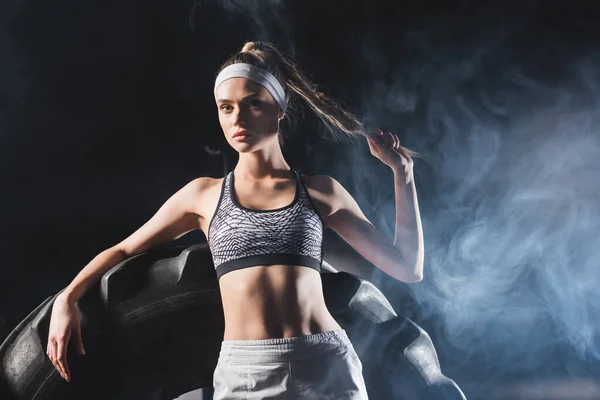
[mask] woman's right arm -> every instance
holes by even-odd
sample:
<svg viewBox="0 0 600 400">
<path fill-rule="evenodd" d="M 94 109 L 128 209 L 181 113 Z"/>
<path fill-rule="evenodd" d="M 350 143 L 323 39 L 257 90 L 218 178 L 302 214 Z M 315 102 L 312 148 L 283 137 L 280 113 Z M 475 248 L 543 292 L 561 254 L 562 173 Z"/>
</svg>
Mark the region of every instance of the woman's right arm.
<svg viewBox="0 0 600 400">
<path fill-rule="evenodd" d="M 80 299 L 90 286 L 96 283 L 106 272 L 119 263 L 134 255 L 148 250 L 154 247 L 174 240 L 193 230 L 200 228 L 200 216 L 197 212 L 199 197 L 207 178 L 197 178 L 186 185 L 170 197 L 160 208 L 153 217 L 128 237 L 114 246 L 101 252 L 84 267 L 63 292 L 65 298 L 74 303 Z"/>
<path fill-rule="evenodd" d="M 74 333 L 77 347 L 82 355 L 84 353 L 79 321 L 79 315 L 75 308 L 75 304 L 89 288 L 99 281 L 103 274 L 119 263 L 134 255 L 148 250 L 153 247 L 172 241 L 195 229 L 199 229 L 201 217 L 198 212 L 199 196 L 208 184 L 210 178 L 201 177 L 190 182 L 170 197 L 148 221 L 128 237 L 114 246 L 101 252 L 84 267 L 67 287 L 55 300 L 51 316 L 47 354 L 57 369 L 66 380 L 70 380 L 70 373 L 66 361 L 66 348 L 72 333 Z"/>
</svg>

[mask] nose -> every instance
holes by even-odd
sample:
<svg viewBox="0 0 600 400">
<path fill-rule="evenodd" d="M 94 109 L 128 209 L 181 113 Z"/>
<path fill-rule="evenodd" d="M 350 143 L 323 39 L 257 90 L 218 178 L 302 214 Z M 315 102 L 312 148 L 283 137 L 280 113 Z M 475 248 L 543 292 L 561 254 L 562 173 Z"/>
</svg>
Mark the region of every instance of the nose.
<svg viewBox="0 0 600 400">
<path fill-rule="evenodd" d="M 234 112 L 234 125 L 237 126 L 245 126 L 245 117 L 241 108 L 238 108 L 237 111 Z"/>
</svg>

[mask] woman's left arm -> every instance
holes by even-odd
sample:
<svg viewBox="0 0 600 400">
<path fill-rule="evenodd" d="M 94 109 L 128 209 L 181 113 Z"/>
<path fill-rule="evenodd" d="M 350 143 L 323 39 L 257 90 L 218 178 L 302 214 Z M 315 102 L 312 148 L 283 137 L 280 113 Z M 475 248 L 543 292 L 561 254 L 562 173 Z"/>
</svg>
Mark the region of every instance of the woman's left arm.
<svg viewBox="0 0 600 400">
<path fill-rule="evenodd" d="M 380 269 L 396 279 L 405 282 L 417 282 L 422 280 L 423 274 L 424 252 L 423 233 L 413 174 L 413 160 L 400 148 L 398 138 L 390 133 L 380 132 L 365 135 L 368 140 L 371 153 L 391 168 L 394 173 L 396 216 L 395 238 L 393 243 L 367 219 L 354 199 L 343 186 L 332 178 L 334 198 L 336 203 L 335 210 L 328 218 L 328 225 L 365 258 Z"/>
<path fill-rule="evenodd" d="M 423 233 L 414 178 L 412 177 L 407 185 L 404 168 L 392 168 L 394 172 L 395 203 L 396 217 L 394 245 L 401 253 L 407 265 L 412 266 L 412 270 L 418 281 L 422 280 L 423 275 L 424 253 L 424 246 Z"/>
</svg>

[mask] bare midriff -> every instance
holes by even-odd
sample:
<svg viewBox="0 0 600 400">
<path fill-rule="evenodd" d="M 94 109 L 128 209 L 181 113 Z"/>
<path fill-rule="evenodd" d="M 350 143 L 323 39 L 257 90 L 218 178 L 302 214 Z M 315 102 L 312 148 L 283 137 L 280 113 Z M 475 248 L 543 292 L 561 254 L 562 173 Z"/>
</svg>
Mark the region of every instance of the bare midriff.
<svg viewBox="0 0 600 400">
<path fill-rule="evenodd" d="M 270 265 L 268 266 L 254 266 L 228 272 L 220 278 L 219 282 L 223 305 L 225 320 L 224 340 L 257 340 L 273 338 L 285 338 L 308 335 L 321 332 L 342 329 L 329 312 L 325 304 L 320 273 L 310 267 L 291 265 Z"/>
<path fill-rule="evenodd" d="M 231 271 L 220 277 L 219 283 L 224 312 L 225 324 L 224 340 L 257 340 L 275 338 L 285 338 L 308 335 L 316 333 L 342 329 L 327 309 L 324 299 L 320 272 L 310 267 L 294 265 L 269 265 L 267 266 L 253 266 Z M 236 194 L 247 193 L 241 197 L 243 204 L 249 208 L 255 208 L 256 204 L 248 204 L 245 199 L 252 199 L 267 209 L 273 209 L 292 202 L 295 192 L 295 184 L 289 184 L 287 198 L 283 200 L 273 192 L 263 189 L 245 190 L 243 180 L 236 180 Z M 198 214 L 209 216 L 200 218 L 200 226 L 206 237 L 211 220 L 217 207 L 222 186 L 223 178 L 211 180 L 211 185 L 203 193 L 197 203 L 199 207 Z M 323 196 L 315 193 L 322 200 L 316 202 L 320 215 L 329 215 L 329 209 L 323 207 Z M 310 192 L 311 177 L 305 177 Z M 256 193 L 262 194 L 265 199 L 258 199 Z M 269 199 L 278 199 L 277 203 L 268 202 Z"/>
</svg>

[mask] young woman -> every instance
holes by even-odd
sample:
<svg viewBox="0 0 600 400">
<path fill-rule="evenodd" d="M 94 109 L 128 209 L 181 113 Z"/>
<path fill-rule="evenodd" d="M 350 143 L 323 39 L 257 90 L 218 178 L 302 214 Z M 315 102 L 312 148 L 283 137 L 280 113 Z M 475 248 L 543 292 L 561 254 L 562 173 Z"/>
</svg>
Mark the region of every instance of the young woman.
<svg viewBox="0 0 600 400">
<path fill-rule="evenodd" d="M 290 59 L 269 43 L 249 42 L 222 65 L 216 79 L 214 92 L 220 124 L 227 141 L 240 155 L 235 169 L 223 178 L 200 177 L 190 182 L 168 199 L 152 218 L 125 240 L 97 255 L 56 299 L 51 316 L 47 354 L 65 380 L 71 379 L 66 359 L 67 344 L 72 336 L 80 352 L 84 352 L 76 301 L 108 270 L 128 257 L 173 240 L 195 229 L 201 229 L 207 237 L 219 281 L 225 318 L 225 332 L 214 377 L 215 399 L 307 398 L 366 399 L 367 394 L 362 374 L 362 365 L 346 333 L 331 315 L 325 305 L 320 274 L 323 230 L 331 228 L 368 260 L 394 278 L 406 282 L 420 282 L 423 271 L 423 237 L 413 176 L 412 152 L 400 146 L 396 135 L 382 132 L 364 133 L 359 121 L 330 98 L 319 92 Z M 304 176 L 289 166 L 282 154 L 278 123 L 285 117 L 293 94 L 301 97 L 332 130 L 338 129 L 350 135 L 365 134 L 372 154 L 393 169 L 396 200 L 396 236 L 393 244 L 368 221 L 353 198 L 339 182 L 328 176 Z"/>
</svg>

